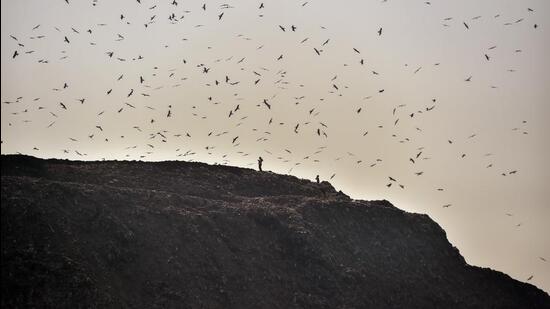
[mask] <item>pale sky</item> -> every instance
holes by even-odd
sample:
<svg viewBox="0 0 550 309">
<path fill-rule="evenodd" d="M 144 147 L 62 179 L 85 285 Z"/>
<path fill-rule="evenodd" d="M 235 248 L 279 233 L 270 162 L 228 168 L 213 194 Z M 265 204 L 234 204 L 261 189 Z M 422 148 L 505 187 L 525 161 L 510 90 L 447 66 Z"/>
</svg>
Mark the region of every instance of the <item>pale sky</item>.
<svg viewBox="0 0 550 309">
<path fill-rule="evenodd" d="M 1 2 L 1 124 L 2 154 L 21 153 L 44 158 L 143 160 L 190 160 L 255 168 L 258 155 L 264 157 L 264 169 L 313 180 L 316 174 L 355 199 L 386 199 L 403 210 L 427 214 L 445 229 L 448 237 L 470 264 L 496 269 L 524 282 L 533 274 L 532 284 L 550 292 L 550 205 L 550 153 L 550 86 L 550 30 L 550 1 L 510 0 L 413 1 L 409 0 L 365 1 L 265 1 L 262 9 L 259 1 L 207 2 L 203 11 L 203 1 L 172 1 L 134 0 L 115 1 L 14 0 Z"/>
</svg>

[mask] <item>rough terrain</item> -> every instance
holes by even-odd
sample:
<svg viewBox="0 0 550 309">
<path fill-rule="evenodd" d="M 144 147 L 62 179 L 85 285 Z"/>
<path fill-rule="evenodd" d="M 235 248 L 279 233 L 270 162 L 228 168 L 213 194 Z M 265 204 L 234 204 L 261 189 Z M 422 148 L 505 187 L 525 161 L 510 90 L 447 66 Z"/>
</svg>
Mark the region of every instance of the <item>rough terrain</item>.
<svg viewBox="0 0 550 309">
<path fill-rule="evenodd" d="M 289 176 L 232 167 L 182 162 L 81 162 L 58 160 L 44 160 L 26 156 L 2 156 L 1 221 L 2 308 L 550 308 L 550 296 L 534 286 L 517 281 L 500 272 L 467 265 L 457 249 L 448 242 L 444 230 L 426 215 L 406 213 L 385 201 L 366 201 L 352 200 L 326 182 L 319 184 Z"/>
</svg>

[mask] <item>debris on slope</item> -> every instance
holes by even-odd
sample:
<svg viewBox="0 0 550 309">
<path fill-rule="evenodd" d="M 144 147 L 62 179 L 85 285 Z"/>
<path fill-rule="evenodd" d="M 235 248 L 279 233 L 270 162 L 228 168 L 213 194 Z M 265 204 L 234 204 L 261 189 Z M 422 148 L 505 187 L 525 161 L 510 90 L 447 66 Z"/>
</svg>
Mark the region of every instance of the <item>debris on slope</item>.
<svg viewBox="0 0 550 309">
<path fill-rule="evenodd" d="M 519 282 L 499 272 L 467 265 L 457 249 L 449 243 L 443 230 L 427 216 L 403 212 L 386 201 L 358 201 L 338 192 L 327 182 L 319 184 L 293 177 L 232 167 L 180 162 L 76 162 L 57 160 L 43 160 L 22 156 L 2 156 L 1 222 L 2 226 L 2 307 L 233 308 L 550 308 L 550 296 L 530 284 Z"/>
</svg>

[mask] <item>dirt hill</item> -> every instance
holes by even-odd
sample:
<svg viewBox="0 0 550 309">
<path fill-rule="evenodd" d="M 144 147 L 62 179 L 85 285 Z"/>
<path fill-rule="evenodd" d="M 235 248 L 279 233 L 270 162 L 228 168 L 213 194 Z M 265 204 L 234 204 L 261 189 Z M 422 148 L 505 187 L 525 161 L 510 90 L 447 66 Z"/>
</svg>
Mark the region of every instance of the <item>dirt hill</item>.
<svg viewBox="0 0 550 309">
<path fill-rule="evenodd" d="M 289 176 L 233 167 L 181 162 L 77 162 L 2 155 L 1 183 L 2 308 L 351 308 L 550 308 L 550 296 L 532 285 L 517 281 L 500 272 L 467 265 L 457 249 L 448 242 L 444 230 L 426 215 L 406 213 L 385 201 L 366 201 L 352 200 L 326 182 L 319 184 Z"/>
</svg>

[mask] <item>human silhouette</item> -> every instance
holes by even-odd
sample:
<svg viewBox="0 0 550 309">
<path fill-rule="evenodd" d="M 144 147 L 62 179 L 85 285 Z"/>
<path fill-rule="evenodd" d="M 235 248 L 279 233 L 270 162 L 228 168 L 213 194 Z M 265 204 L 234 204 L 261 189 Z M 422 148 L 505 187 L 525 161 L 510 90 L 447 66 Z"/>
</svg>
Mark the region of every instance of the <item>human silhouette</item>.
<svg viewBox="0 0 550 309">
<path fill-rule="evenodd" d="M 259 171 L 262 171 L 262 164 L 263 160 L 262 157 L 259 157 L 258 160 L 258 165 Z"/>
<path fill-rule="evenodd" d="M 317 183 L 320 183 L 319 175 L 317 175 L 316 178 L 315 178 Z"/>
</svg>

